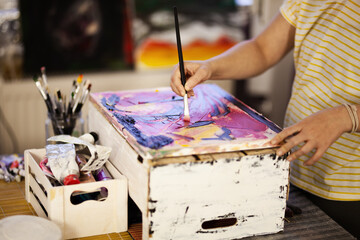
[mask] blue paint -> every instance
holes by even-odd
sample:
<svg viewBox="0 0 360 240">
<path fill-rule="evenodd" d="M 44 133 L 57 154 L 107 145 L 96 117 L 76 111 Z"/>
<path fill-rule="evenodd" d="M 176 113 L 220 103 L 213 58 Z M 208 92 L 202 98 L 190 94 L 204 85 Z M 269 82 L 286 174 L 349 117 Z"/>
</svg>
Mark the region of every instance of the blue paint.
<svg viewBox="0 0 360 240">
<path fill-rule="evenodd" d="M 188 126 L 188 128 L 192 128 L 197 127 L 209 125 L 215 122 L 213 121 L 198 121 L 194 123 L 192 123 L 192 124 Z"/>
<path fill-rule="evenodd" d="M 212 106 L 214 110 L 211 114 L 212 117 L 217 116 L 215 117 L 226 116 L 229 112 L 230 114 L 230 111 L 227 105 L 219 100 L 220 99 L 214 98 L 213 97 L 213 101 L 217 103 L 212 104 Z M 221 115 L 220 110 L 221 109 L 225 110 L 224 111 Z"/>
<path fill-rule="evenodd" d="M 115 95 L 110 96 L 107 100 L 104 96 L 101 100 L 102 105 L 108 109 L 109 111 L 113 111 L 116 110 L 115 105 L 120 101 L 120 97 L 114 94 Z"/>
<path fill-rule="evenodd" d="M 157 149 L 162 148 L 162 147 L 172 143 L 174 141 L 173 139 L 166 136 L 161 135 L 151 136 L 147 136 L 144 134 L 137 128 L 135 126 L 136 121 L 133 117 L 126 115 L 122 115 L 118 113 L 115 112 L 114 115 L 120 124 L 133 136 L 134 136 L 138 143 L 143 146 L 153 149 Z"/>
<path fill-rule="evenodd" d="M 101 100 L 101 103 L 107 110 L 112 111 L 117 111 L 126 113 L 130 113 L 130 111 L 127 111 L 121 110 L 115 107 L 119 102 L 120 101 L 120 97 L 114 94 L 115 95 L 113 95 L 107 99 L 104 96 Z"/>
<path fill-rule="evenodd" d="M 225 103 L 220 100 L 222 95 L 217 93 L 219 92 L 214 92 L 214 90 L 208 86 L 207 85 L 203 85 L 204 89 L 204 91 L 196 91 L 196 97 L 197 99 L 201 99 L 201 101 L 191 101 L 190 106 L 190 111 L 195 108 L 197 112 L 204 113 L 209 113 L 211 117 L 219 117 L 227 115 L 230 111 L 226 103 Z M 205 117 L 207 117 L 208 116 L 204 116 L 200 118 L 202 119 L 195 119 L 197 120 L 201 120 Z M 211 92 L 216 94 L 211 95 L 207 94 Z M 193 117 L 191 113 L 191 117 L 193 120 Z M 197 117 L 195 114 L 195 118 Z M 210 89 L 205 89 L 208 88 Z"/>
<path fill-rule="evenodd" d="M 177 114 L 173 115 L 151 115 L 145 116 L 133 115 L 131 116 L 139 122 L 142 122 L 146 124 L 153 124 L 155 120 L 156 121 L 161 121 L 165 123 L 166 122 L 172 122 L 180 118 L 180 114 Z"/>
<path fill-rule="evenodd" d="M 222 127 L 223 132 L 224 133 L 220 135 L 219 138 L 223 140 L 233 140 L 234 138 L 230 136 L 231 132 L 228 128 L 224 127 Z"/>
</svg>

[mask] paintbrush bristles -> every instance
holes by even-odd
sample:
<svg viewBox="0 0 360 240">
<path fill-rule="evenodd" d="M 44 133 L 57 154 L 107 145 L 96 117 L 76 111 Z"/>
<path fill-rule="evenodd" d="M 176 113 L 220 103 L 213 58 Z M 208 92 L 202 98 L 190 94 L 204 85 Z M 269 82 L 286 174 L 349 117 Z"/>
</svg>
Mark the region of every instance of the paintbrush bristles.
<svg viewBox="0 0 360 240">
<path fill-rule="evenodd" d="M 185 121 L 189 122 L 190 120 L 189 110 L 188 101 L 188 97 L 186 93 L 184 96 L 184 121 Z"/>
<path fill-rule="evenodd" d="M 47 98 L 46 94 L 39 80 L 38 76 L 34 75 L 36 76 L 33 76 L 33 79 L 36 85 L 44 100 L 48 99 Z"/>
<path fill-rule="evenodd" d="M 49 91 L 48 87 L 48 83 L 46 73 L 45 67 L 43 67 L 45 66 L 41 67 L 42 78 L 44 83 L 45 88 L 48 92 Z"/>
</svg>

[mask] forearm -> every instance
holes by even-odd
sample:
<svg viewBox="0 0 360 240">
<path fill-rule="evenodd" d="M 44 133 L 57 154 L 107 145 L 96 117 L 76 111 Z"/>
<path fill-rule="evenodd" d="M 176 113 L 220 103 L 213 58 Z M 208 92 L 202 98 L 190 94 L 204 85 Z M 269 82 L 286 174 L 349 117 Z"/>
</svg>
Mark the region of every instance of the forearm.
<svg viewBox="0 0 360 240">
<path fill-rule="evenodd" d="M 175 68 L 171 78 L 171 87 L 174 92 L 183 97 L 187 91 L 190 96 L 193 94 L 192 89 L 197 85 L 209 79 L 217 80 L 224 79 L 244 79 L 261 73 L 276 63 L 292 49 L 294 44 L 295 28 L 286 21 L 279 13 L 268 27 L 258 36 L 254 39 L 245 41 L 238 44 L 224 53 L 205 61 L 191 61 L 185 62 L 185 69 L 187 76 L 185 87 L 181 83 L 181 78 L 179 68 Z"/>
<path fill-rule="evenodd" d="M 261 49 L 258 45 L 255 40 L 248 40 L 238 44 L 232 48 L 225 52 L 215 57 L 206 61 L 210 64 L 211 72 L 212 72 L 211 79 L 215 80 L 224 79 L 242 79 L 250 77 L 255 76 L 265 71 L 269 66 L 264 57 L 263 53 Z"/>
<path fill-rule="evenodd" d="M 222 54 L 211 59 L 207 60 L 211 69 L 211 79 L 241 79 L 255 76 L 263 72 L 276 63 L 292 49 L 294 44 L 295 28 L 284 19 L 280 13 L 279 13 L 265 30 L 259 35 L 253 39 L 241 42 Z"/>
</svg>

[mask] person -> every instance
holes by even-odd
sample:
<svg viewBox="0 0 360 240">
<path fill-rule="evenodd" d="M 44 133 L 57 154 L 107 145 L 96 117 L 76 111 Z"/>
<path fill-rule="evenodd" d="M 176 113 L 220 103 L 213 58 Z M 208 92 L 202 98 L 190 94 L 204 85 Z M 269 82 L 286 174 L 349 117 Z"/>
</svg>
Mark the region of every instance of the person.
<svg viewBox="0 0 360 240">
<path fill-rule="evenodd" d="M 360 237 L 360 136 L 359 132 L 360 76 L 360 3 L 353 0 L 335 1 L 331 0 L 285 0 L 278 13 L 264 31 L 252 39 L 240 42 L 232 48 L 217 56 L 204 61 L 185 61 L 185 70 L 188 77 L 184 88 L 181 83 L 178 67 L 174 68 L 170 84 L 173 91 L 183 97 L 186 90 L 189 97 L 194 96 L 193 87 L 209 79 L 215 80 L 228 79 L 245 79 L 260 74 L 275 64 L 293 48 L 295 72 L 291 95 L 285 116 L 284 129 L 271 140 L 271 144 L 281 144 L 277 151 L 278 156 L 293 150 L 287 158 L 291 163 L 290 180 L 292 184 L 308 193 L 310 198 L 331 217 L 356 237 Z"/>
</svg>

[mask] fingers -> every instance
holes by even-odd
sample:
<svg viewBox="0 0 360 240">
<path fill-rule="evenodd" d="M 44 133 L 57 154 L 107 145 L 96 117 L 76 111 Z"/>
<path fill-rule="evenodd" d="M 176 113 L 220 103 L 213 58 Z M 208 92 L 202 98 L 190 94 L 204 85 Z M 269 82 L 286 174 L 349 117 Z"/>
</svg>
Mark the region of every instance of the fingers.
<svg viewBox="0 0 360 240">
<path fill-rule="evenodd" d="M 315 147 L 310 145 L 311 144 L 305 144 L 303 147 L 298 150 L 294 152 L 289 156 L 288 155 L 287 160 L 291 162 L 292 161 L 302 156 L 303 155 L 307 154 L 312 151 Z M 317 149 L 310 159 L 306 160 L 303 164 L 304 166 L 308 166 L 312 165 L 316 162 L 321 158 L 325 151 L 326 150 Z"/>
<path fill-rule="evenodd" d="M 176 94 L 180 96 L 184 96 L 185 94 L 185 90 L 182 84 L 181 85 L 181 80 L 180 73 L 178 65 L 176 67 L 175 65 L 172 75 L 170 85 L 172 89 Z"/>
<path fill-rule="evenodd" d="M 181 96 L 184 96 L 186 91 L 188 92 L 188 96 L 194 96 L 194 92 L 192 90 L 194 87 L 200 83 L 204 82 L 205 80 L 209 79 L 210 75 L 209 65 L 205 63 L 200 61 L 201 62 L 185 62 L 184 64 L 186 76 L 186 81 L 185 88 L 182 84 L 181 81 L 181 77 L 178 65 L 174 67 L 174 68 L 171 79 L 170 85 L 173 91 L 177 94 Z"/>
<path fill-rule="evenodd" d="M 208 79 L 208 74 L 209 76 L 208 70 L 204 67 L 200 66 L 194 73 L 194 74 L 189 77 L 186 82 L 185 86 L 185 90 L 188 91 L 192 90 L 195 86 L 202 82 L 203 82 Z"/>
<path fill-rule="evenodd" d="M 287 158 L 287 160 L 291 162 L 292 161 L 299 158 L 304 155 L 309 154 L 312 150 L 316 149 L 315 153 L 312 156 L 312 157 L 303 163 L 306 166 L 312 165 L 320 159 L 326 150 L 326 147 L 325 149 L 319 148 L 315 141 L 307 141 L 300 137 L 296 136 L 294 136 L 287 140 L 287 142 L 278 149 L 276 153 L 279 156 L 281 156 L 288 152 L 294 147 L 300 144 L 301 143 L 305 142 L 305 144 L 301 147 L 295 151 L 290 154 Z"/>
<path fill-rule="evenodd" d="M 316 141 L 308 139 L 305 134 L 300 133 L 300 129 L 295 126 L 293 126 L 283 130 L 283 131 L 278 134 L 271 140 L 271 144 L 280 144 L 281 142 L 285 142 L 276 152 L 277 156 L 281 156 L 288 152 L 290 152 L 292 148 L 302 143 L 306 143 L 302 147 L 291 153 L 287 158 L 288 161 L 292 161 L 300 157 L 309 153 L 314 149 L 317 149 L 314 155 L 308 160 L 303 165 L 311 165 L 320 159 L 322 155 L 325 151 L 319 150 Z"/>
<path fill-rule="evenodd" d="M 312 165 L 316 162 L 321 158 L 325 151 L 326 150 L 317 149 L 317 150 L 311 158 L 303 163 L 303 165 L 308 166 Z"/>
<path fill-rule="evenodd" d="M 287 158 L 288 161 L 292 161 L 304 155 L 309 153 L 310 152 L 315 148 L 315 144 L 311 142 L 307 142 L 301 147 L 289 155 Z"/>
<path fill-rule="evenodd" d="M 195 91 L 191 90 L 186 93 L 188 93 L 188 97 L 191 97 L 195 96 L 194 92 Z"/>
<path fill-rule="evenodd" d="M 305 139 L 301 136 L 294 136 L 286 140 L 286 143 L 281 146 L 276 152 L 277 155 L 280 156 L 281 156 L 288 152 L 294 147 L 305 141 Z"/>
<path fill-rule="evenodd" d="M 297 127 L 294 126 L 286 128 L 276 135 L 270 142 L 271 144 L 275 145 L 279 144 L 284 141 L 288 138 L 295 136 L 301 130 Z"/>
<path fill-rule="evenodd" d="M 272 145 L 281 145 L 278 149 L 276 153 L 279 157 L 288 152 L 294 147 L 303 144 L 300 148 L 296 150 L 287 157 L 290 162 L 304 155 L 308 155 L 310 157 L 302 164 L 307 165 L 311 165 L 318 161 L 330 146 L 340 137 L 343 132 L 341 125 L 344 125 L 339 112 L 343 108 L 331 108 L 316 113 L 309 116 L 292 126 L 285 129 L 276 135 L 270 142 Z M 314 149 L 315 151 L 310 154 Z"/>
</svg>

